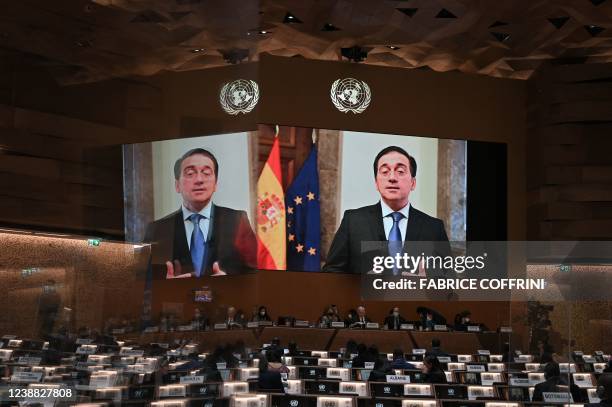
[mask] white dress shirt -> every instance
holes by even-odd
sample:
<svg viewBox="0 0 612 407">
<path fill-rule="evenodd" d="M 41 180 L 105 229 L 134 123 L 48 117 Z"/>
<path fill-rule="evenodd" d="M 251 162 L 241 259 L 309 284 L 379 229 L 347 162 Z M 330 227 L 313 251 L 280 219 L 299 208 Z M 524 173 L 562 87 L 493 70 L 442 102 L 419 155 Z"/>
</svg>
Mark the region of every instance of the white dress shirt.
<svg viewBox="0 0 612 407">
<path fill-rule="evenodd" d="M 198 213 L 203 216 L 199 223 L 200 230 L 202 231 L 204 238 L 205 243 L 208 238 L 208 234 L 210 223 L 211 215 L 212 201 L 208 201 L 210 202 Z M 194 229 L 194 223 L 190 220 L 190 216 L 194 213 L 182 205 L 182 210 L 186 236 L 189 249 L 191 249 L 191 239 Z"/>
<path fill-rule="evenodd" d="M 380 202 L 381 203 L 382 213 L 385 235 L 388 241 L 393 224 L 393 219 L 391 215 L 395 211 L 388 206 L 382 199 Z M 399 222 L 398 228 L 399 227 L 402 238 L 402 242 L 404 242 L 406 237 L 406 233 L 409 215 L 410 202 L 405 207 L 401 208 L 398 212 L 402 213 L 404 216 Z"/>
</svg>

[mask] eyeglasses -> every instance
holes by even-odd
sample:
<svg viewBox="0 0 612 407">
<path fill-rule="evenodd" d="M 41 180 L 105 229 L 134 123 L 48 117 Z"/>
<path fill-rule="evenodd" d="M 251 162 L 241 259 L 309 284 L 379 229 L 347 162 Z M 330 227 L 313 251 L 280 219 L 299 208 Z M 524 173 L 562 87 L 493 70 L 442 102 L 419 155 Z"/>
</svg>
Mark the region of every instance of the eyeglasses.
<svg viewBox="0 0 612 407">
<path fill-rule="evenodd" d="M 394 170 L 384 167 L 378 170 L 378 175 L 379 175 L 384 178 L 388 178 L 392 176 L 393 172 L 397 178 L 403 178 L 409 176 L 410 176 L 410 172 L 405 168 L 400 167 Z"/>
<path fill-rule="evenodd" d="M 214 177 L 215 175 L 213 170 L 209 168 L 206 168 L 199 171 L 194 168 L 188 168 L 183 171 L 183 176 L 188 179 L 192 179 L 196 177 L 198 173 L 202 174 L 203 178 L 206 179 L 210 179 Z"/>
</svg>

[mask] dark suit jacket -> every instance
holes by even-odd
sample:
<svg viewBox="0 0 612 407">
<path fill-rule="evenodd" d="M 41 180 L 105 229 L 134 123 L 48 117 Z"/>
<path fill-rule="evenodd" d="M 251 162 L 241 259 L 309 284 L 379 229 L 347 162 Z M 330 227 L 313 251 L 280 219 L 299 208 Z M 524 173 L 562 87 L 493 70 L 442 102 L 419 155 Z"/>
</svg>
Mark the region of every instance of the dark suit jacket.
<svg viewBox="0 0 612 407">
<path fill-rule="evenodd" d="M 215 205 L 213 204 L 211 212 L 211 218 L 207 240 L 207 250 L 202 275 L 210 275 L 213 263 L 218 262 L 221 270 L 228 274 L 236 274 L 253 270 L 256 264 L 256 239 L 245 212 Z M 165 278 L 166 272 L 166 261 L 179 260 L 181 264 L 181 273 L 193 272 L 192 262 L 186 235 L 182 209 L 179 210 L 161 219 L 149 224 L 144 241 L 152 243 L 152 251 L 151 262 L 154 278 L 161 279 Z"/>
<path fill-rule="evenodd" d="M 385 254 L 376 249 L 374 253 L 368 253 L 362 256 L 362 242 L 382 242 L 387 241 L 383 224 L 381 202 L 373 205 L 345 211 L 341 224 L 332 242 L 323 271 L 332 272 L 342 272 L 359 273 L 363 271 L 369 271 L 372 265 L 370 257 L 377 255 L 388 256 L 388 249 Z M 406 232 L 404 252 L 410 252 L 406 249 L 410 242 L 419 241 L 447 242 L 437 246 L 442 247 L 442 253 L 437 253 L 443 256 L 450 254 L 450 247 L 443 222 L 416 209 L 411 205 L 409 211 L 408 223 Z M 413 255 L 421 254 L 420 250 Z"/>
<path fill-rule="evenodd" d="M 557 386 L 567 386 L 567 382 L 559 377 L 553 377 L 543 382 L 535 385 L 532 401 L 544 401 L 543 396 L 543 392 L 565 392 Z M 569 387 L 570 392 L 572 395 L 574 402 L 578 403 L 582 401 L 580 390 L 575 384 L 571 384 Z"/>
<path fill-rule="evenodd" d="M 395 317 L 393 315 L 389 315 L 385 318 L 384 323 L 384 324 L 388 329 L 393 330 L 394 328 L 394 321 Z M 405 324 L 407 322 L 406 321 L 401 315 L 397 317 L 398 320 L 397 325 L 397 329 L 399 329 L 401 324 Z"/>
</svg>

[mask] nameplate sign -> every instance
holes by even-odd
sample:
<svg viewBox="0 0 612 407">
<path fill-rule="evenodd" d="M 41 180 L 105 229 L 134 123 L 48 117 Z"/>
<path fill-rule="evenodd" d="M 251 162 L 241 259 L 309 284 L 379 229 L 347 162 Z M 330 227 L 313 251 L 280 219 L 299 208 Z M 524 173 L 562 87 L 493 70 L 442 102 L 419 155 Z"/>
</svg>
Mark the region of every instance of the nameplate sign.
<svg viewBox="0 0 612 407">
<path fill-rule="evenodd" d="M 180 384 L 203 384 L 204 382 L 204 376 L 200 375 L 185 375 L 180 377 Z"/>
<path fill-rule="evenodd" d="M 93 343 L 91 338 L 77 338 L 75 342 L 78 345 L 85 345 Z"/>
<path fill-rule="evenodd" d="M 339 384 L 339 394 L 355 394 L 361 397 L 367 396 L 367 383 L 363 382 L 343 382 Z"/>
<path fill-rule="evenodd" d="M 151 327 L 147 327 L 144 329 L 144 333 L 155 333 L 159 332 L 159 326 L 149 326 Z"/>
<path fill-rule="evenodd" d="M 494 391 L 493 387 L 475 386 L 468 386 L 468 399 L 471 400 L 475 400 L 478 398 L 490 398 L 494 397 Z"/>
<path fill-rule="evenodd" d="M 448 370 L 451 371 L 462 371 L 466 370 L 465 365 L 465 363 L 448 363 Z"/>
<path fill-rule="evenodd" d="M 571 363 L 561 363 L 560 362 L 559 367 L 561 373 L 574 373 L 576 372 L 576 368 L 575 364 Z"/>
<path fill-rule="evenodd" d="M 603 351 L 595 351 L 594 354 L 598 356 L 602 356 L 604 355 Z"/>
<path fill-rule="evenodd" d="M 414 324 L 401 324 L 400 326 L 400 330 L 413 330 L 415 329 Z"/>
<path fill-rule="evenodd" d="M 512 327 L 507 326 L 503 326 L 499 328 L 499 332 L 502 333 L 511 333 L 513 332 Z"/>
<path fill-rule="evenodd" d="M 217 323 L 212 327 L 216 330 L 224 330 L 228 328 L 227 324 L 225 323 Z"/>
<path fill-rule="evenodd" d="M 543 399 L 545 403 L 573 403 L 573 399 L 571 393 L 557 392 L 543 392 L 542 395 L 543 395 Z"/>
<path fill-rule="evenodd" d="M 449 356 L 438 356 L 437 358 L 440 363 L 450 363 L 451 361 L 451 357 Z"/>
<path fill-rule="evenodd" d="M 470 332 L 480 332 L 480 326 L 476 325 L 470 325 L 468 326 L 467 327 L 467 331 Z"/>
<path fill-rule="evenodd" d="M 404 395 L 415 396 L 431 396 L 432 394 L 430 385 L 423 385 L 408 384 L 404 385 Z"/>
<path fill-rule="evenodd" d="M 23 357 L 19 357 L 17 363 L 22 365 L 35 366 L 36 366 L 40 365 L 42 358 L 38 357 L 31 357 L 21 356 Z"/>
<path fill-rule="evenodd" d="M 434 330 L 437 331 L 447 331 L 447 326 L 445 325 L 441 325 L 438 324 L 434 325 Z"/>
<path fill-rule="evenodd" d="M 489 356 L 491 354 L 490 350 L 481 349 L 477 351 L 478 355 L 484 355 Z"/>
<path fill-rule="evenodd" d="M 579 356 L 583 356 L 584 354 L 584 352 L 582 351 L 574 351 L 574 353 L 573 351 L 574 355 Z"/>
<path fill-rule="evenodd" d="M 8 340 L 15 339 L 16 337 L 16 335 L 4 335 L 3 334 L 2 339 Z"/>
<path fill-rule="evenodd" d="M 353 404 L 353 397 L 338 397 L 318 396 L 317 399 L 317 407 L 351 407 Z"/>
<path fill-rule="evenodd" d="M 457 358 L 458 362 L 471 362 L 472 360 L 472 356 L 470 355 L 457 355 Z"/>
<path fill-rule="evenodd" d="M 181 325 L 176 329 L 179 331 L 189 331 L 193 330 L 193 326 L 191 325 Z"/>
<path fill-rule="evenodd" d="M 11 377 L 10 381 L 17 383 L 31 383 L 40 382 L 42 378 L 43 372 L 15 372 Z"/>
<path fill-rule="evenodd" d="M 594 357 L 590 355 L 586 355 L 582 357 L 584 363 L 595 363 L 596 361 L 595 357 Z"/>
<path fill-rule="evenodd" d="M 426 353 L 426 349 L 416 348 L 412 350 L 412 354 L 417 355 L 424 355 Z"/>
<path fill-rule="evenodd" d="M 535 386 L 535 385 L 545 381 L 544 373 L 529 373 L 528 376 L 528 380 L 529 378 L 530 385 Z"/>
<path fill-rule="evenodd" d="M 379 329 L 379 323 L 375 322 L 370 322 L 366 323 L 366 329 Z"/>
<path fill-rule="evenodd" d="M 296 320 L 294 324 L 294 327 L 300 327 L 305 328 L 309 327 L 309 321 L 305 320 Z"/>
<path fill-rule="evenodd" d="M 216 363 L 216 366 L 218 370 L 222 370 L 227 368 L 227 363 L 223 362 L 218 362 L 220 363 Z"/>
<path fill-rule="evenodd" d="M 413 399 L 411 400 L 402 400 L 402 402 L 401 406 L 404 407 L 436 407 L 438 403 L 434 400 L 421 400 Z"/>
<path fill-rule="evenodd" d="M 573 374 L 574 383 L 579 387 L 582 388 L 586 388 L 593 387 L 592 380 L 592 376 L 589 374 Z"/>
<path fill-rule="evenodd" d="M 386 382 L 391 383 L 411 383 L 410 380 L 410 376 L 406 375 L 386 375 Z"/>
<path fill-rule="evenodd" d="M 595 404 L 593 403 L 600 403 L 601 401 L 599 397 L 598 398 L 596 389 L 592 388 L 594 389 L 587 389 L 587 392 L 589 403 Z"/>
<path fill-rule="evenodd" d="M 497 373 L 481 373 L 481 384 L 485 386 L 488 386 L 492 385 L 497 382 L 501 382 L 502 381 L 501 374 Z"/>
<path fill-rule="evenodd" d="M 8 343 L 8 347 L 15 348 L 21 347 L 23 341 L 21 340 L 14 339 L 10 339 Z"/>
<path fill-rule="evenodd" d="M 76 353 L 79 354 L 83 354 L 87 355 L 94 354 L 97 350 L 97 346 L 95 345 L 81 345 L 76 349 Z"/>
<path fill-rule="evenodd" d="M 124 356 L 141 357 L 144 355 L 144 351 L 142 350 L 134 349 L 130 349 L 121 354 Z"/>
<path fill-rule="evenodd" d="M 344 322 L 340 321 L 336 322 L 332 322 L 331 325 L 332 328 L 344 328 L 345 326 Z"/>
<path fill-rule="evenodd" d="M 595 373 L 603 373 L 603 371 L 606 367 L 607 364 L 605 363 L 594 363 L 593 365 Z M 0 361 L 1 359 L 1 353 L 0 355 Z"/>
<path fill-rule="evenodd" d="M 529 371 L 530 372 L 536 372 L 540 370 L 540 363 L 526 363 L 525 366 L 525 370 Z"/>
<path fill-rule="evenodd" d="M 511 386 L 528 387 L 531 385 L 530 380 L 527 378 L 523 378 L 511 377 L 510 380 L 510 384 Z"/>
<path fill-rule="evenodd" d="M 347 381 L 350 380 L 350 372 L 348 368 L 327 368 L 326 375 L 327 378 L 337 378 L 343 381 Z"/>
<path fill-rule="evenodd" d="M 483 365 L 466 365 L 467 372 L 485 372 L 485 366 Z"/>
<path fill-rule="evenodd" d="M 373 369 L 374 367 L 375 362 L 364 362 L 364 368 L 367 369 Z"/>
<path fill-rule="evenodd" d="M 493 372 L 503 372 L 505 368 L 503 363 L 489 363 L 488 366 L 488 371 Z"/>
<path fill-rule="evenodd" d="M 262 327 L 269 326 L 273 326 L 273 325 L 272 321 L 259 321 L 258 324 L 260 326 L 264 326 Z"/>
</svg>

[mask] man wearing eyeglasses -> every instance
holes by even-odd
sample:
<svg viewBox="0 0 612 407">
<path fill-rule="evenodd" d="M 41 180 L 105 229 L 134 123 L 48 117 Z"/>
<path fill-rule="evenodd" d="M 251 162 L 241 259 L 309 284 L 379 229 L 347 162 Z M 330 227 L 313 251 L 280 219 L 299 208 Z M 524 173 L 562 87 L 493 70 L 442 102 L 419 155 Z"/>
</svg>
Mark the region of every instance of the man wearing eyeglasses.
<svg viewBox="0 0 612 407">
<path fill-rule="evenodd" d="M 212 201 L 216 190 L 219 171 L 218 161 L 212 153 L 205 149 L 197 148 L 187 152 L 177 160 L 174 166 L 175 189 L 182 197 L 182 204 L 179 210 L 148 225 L 145 241 L 152 243 L 152 263 L 154 270 L 164 270 L 156 273 L 164 275 L 166 279 L 193 277 L 199 277 L 205 275 L 219 276 L 244 272 L 253 268 L 256 260 L 256 240 L 245 212 L 216 205 Z"/>
<path fill-rule="evenodd" d="M 384 256 L 400 255 L 406 250 L 405 245 L 412 241 L 443 242 L 443 252 L 451 252 L 443 222 L 416 209 L 410 203 L 410 193 L 416 189 L 417 161 L 403 149 L 397 146 L 389 146 L 378 153 L 373 164 L 375 184 L 381 198 L 379 202 L 373 205 L 345 211 L 343 218 L 330 247 L 324 271 L 359 273 L 367 264 L 369 260 L 362 261 L 362 242 L 385 242 Z M 397 267 L 386 270 L 385 274 L 403 275 L 407 272 Z"/>
</svg>

